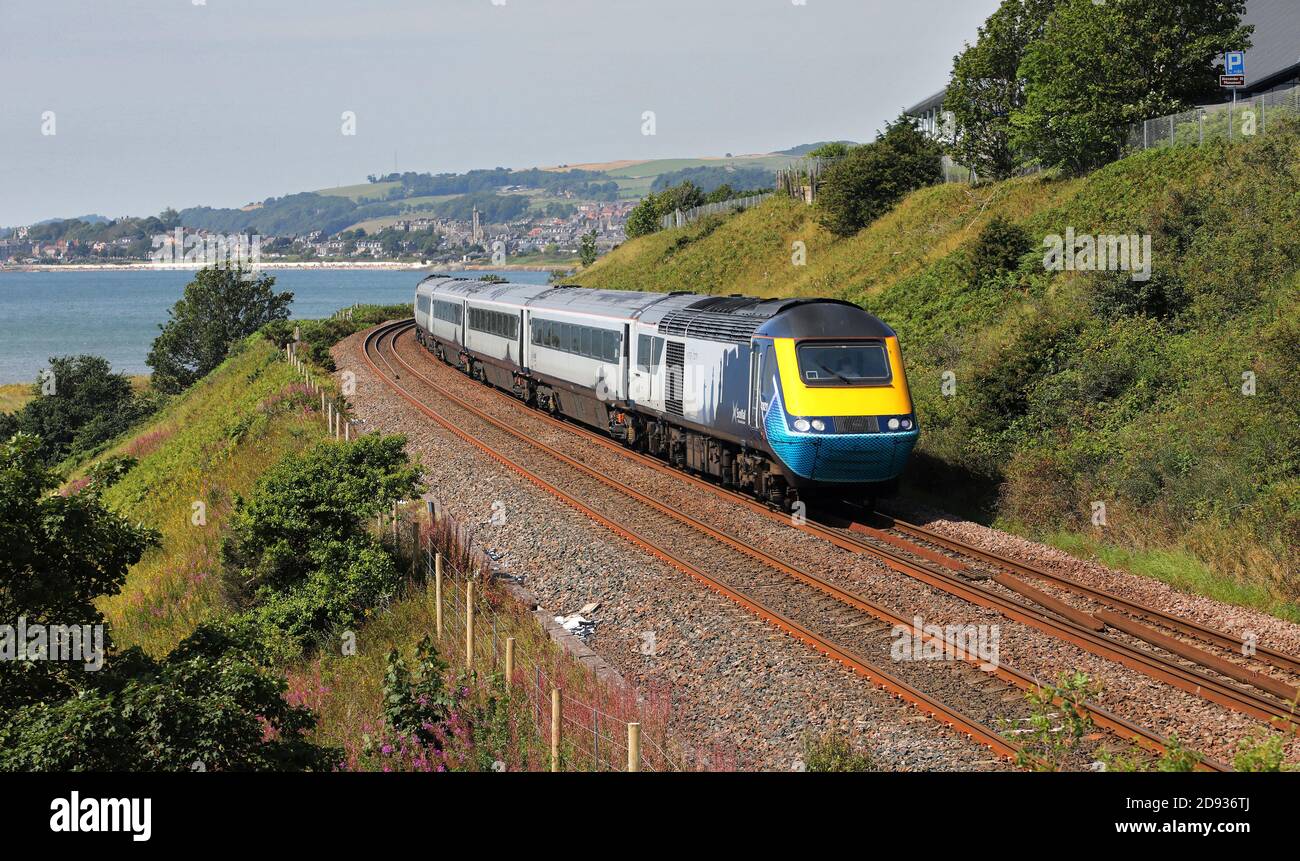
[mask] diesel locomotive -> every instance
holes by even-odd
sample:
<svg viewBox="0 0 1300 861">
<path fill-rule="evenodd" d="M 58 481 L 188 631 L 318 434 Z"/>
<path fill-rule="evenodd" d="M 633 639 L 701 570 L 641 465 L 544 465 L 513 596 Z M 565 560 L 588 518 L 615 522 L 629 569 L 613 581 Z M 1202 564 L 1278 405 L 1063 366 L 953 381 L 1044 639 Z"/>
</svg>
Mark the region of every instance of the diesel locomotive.
<svg viewBox="0 0 1300 861">
<path fill-rule="evenodd" d="M 581 287 L 496 283 L 432 275 L 417 285 L 414 307 L 418 341 L 441 360 L 536 407 L 602 431 L 627 446 L 788 509 L 799 497 L 828 492 L 876 497 L 891 493 L 919 435 L 897 336 L 884 322 L 852 303 L 826 299 L 761 299 L 753 297 L 595 290 Z"/>
</svg>

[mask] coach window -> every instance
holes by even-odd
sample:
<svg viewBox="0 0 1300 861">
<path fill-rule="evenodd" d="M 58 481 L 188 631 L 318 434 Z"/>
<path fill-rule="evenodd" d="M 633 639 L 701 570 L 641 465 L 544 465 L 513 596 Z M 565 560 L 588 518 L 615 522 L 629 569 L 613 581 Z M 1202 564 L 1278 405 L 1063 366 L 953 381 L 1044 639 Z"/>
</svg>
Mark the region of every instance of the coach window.
<svg viewBox="0 0 1300 861">
<path fill-rule="evenodd" d="M 643 333 L 638 336 L 637 349 L 637 369 L 642 372 L 649 373 L 651 369 L 652 337 Z"/>
</svg>

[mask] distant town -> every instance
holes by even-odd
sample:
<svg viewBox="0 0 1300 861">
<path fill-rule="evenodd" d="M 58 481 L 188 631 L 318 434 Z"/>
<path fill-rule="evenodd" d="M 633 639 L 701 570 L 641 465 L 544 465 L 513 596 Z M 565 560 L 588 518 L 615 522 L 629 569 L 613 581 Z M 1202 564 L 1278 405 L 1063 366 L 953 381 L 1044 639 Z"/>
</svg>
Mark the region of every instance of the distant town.
<svg viewBox="0 0 1300 861">
<path fill-rule="evenodd" d="M 361 226 L 330 233 L 322 229 L 277 235 L 258 235 L 262 261 L 401 261 L 434 264 L 483 264 L 511 262 L 561 263 L 577 259 L 582 236 L 593 235 L 598 252 L 603 253 L 626 240 L 626 219 L 638 201 L 577 203 L 567 215 L 531 215 L 500 223 L 488 223 L 476 208 L 468 219 L 424 216 L 399 218 L 370 231 Z M 222 231 L 184 227 L 179 235 L 170 220 L 158 219 L 158 225 L 143 225 L 125 235 L 102 239 L 44 238 L 40 225 L 13 228 L 11 237 L 0 239 L 0 261 L 11 266 L 51 264 L 142 263 L 169 254 L 179 242 L 198 246 Z M 175 258 L 181 258 L 184 249 L 175 248 Z"/>
</svg>

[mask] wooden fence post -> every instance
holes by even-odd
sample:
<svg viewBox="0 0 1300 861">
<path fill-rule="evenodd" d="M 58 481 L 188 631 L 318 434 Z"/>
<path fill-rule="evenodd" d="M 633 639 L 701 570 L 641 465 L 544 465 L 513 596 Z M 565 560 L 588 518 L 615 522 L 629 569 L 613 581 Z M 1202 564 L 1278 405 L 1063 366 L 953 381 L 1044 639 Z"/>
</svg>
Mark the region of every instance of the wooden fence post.
<svg viewBox="0 0 1300 861">
<path fill-rule="evenodd" d="M 630 722 L 627 727 L 628 741 L 628 757 L 627 768 L 628 772 L 639 772 L 641 763 L 640 723 L 636 722 Z"/>
<path fill-rule="evenodd" d="M 561 702 L 561 691 L 557 688 L 552 688 L 551 705 L 551 772 L 560 772 L 560 752 L 562 715 Z"/>
<path fill-rule="evenodd" d="M 410 571 L 412 580 L 416 579 L 417 569 L 417 563 L 420 549 L 419 532 L 419 526 L 418 522 L 413 521 L 410 523 L 411 543 L 411 560 Z"/>
<path fill-rule="evenodd" d="M 443 576 L 442 572 L 443 566 L 443 558 L 441 552 L 437 552 L 435 556 L 435 613 L 436 635 L 440 643 L 443 633 L 443 612 L 442 589 Z"/>
<path fill-rule="evenodd" d="M 515 638 L 511 637 L 506 639 L 505 656 L 505 678 L 507 686 L 512 685 L 514 666 Z"/>
<path fill-rule="evenodd" d="M 474 626 L 473 581 L 467 579 L 466 588 L 466 665 L 468 669 L 473 669 L 473 630 Z"/>
</svg>

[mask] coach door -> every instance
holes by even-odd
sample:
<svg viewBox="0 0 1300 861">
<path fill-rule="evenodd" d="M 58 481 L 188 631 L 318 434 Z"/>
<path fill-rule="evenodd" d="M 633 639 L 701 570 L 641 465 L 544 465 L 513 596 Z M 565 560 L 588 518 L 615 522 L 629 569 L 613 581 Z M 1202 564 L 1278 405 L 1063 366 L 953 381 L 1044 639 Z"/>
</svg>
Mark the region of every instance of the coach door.
<svg viewBox="0 0 1300 861">
<path fill-rule="evenodd" d="M 638 403 L 656 411 L 664 411 L 664 385 L 662 376 L 665 339 L 654 334 L 654 327 L 639 328 L 636 335 L 635 360 L 630 371 L 632 387 L 628 397 Z"/>
</svg>

